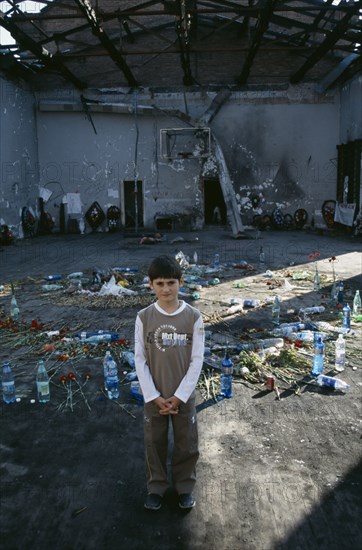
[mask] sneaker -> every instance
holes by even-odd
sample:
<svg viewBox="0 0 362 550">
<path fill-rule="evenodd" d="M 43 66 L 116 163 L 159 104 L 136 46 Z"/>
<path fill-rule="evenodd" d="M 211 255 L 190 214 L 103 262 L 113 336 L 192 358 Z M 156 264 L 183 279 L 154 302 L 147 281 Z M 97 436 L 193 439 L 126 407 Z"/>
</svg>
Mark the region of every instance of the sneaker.
<svg viewBox="0 0 362 550">
<path fill-rule="evenodd" d="M 149 493 L 146 497 L 144 504 L 144 508 L 150 510 L 158 510 L 161 508 L 162 502 L 162 496 L 158 494 L 153 493 Z"/>
<path fill-rule="evenodd" d="M 179 497 L 179 507 L 182 509 L 190 509 L 194 507 L 196 503 L 196 502 L 192 494 L 188 493 L 184 494 L 180 494 Z"/>
</svg>

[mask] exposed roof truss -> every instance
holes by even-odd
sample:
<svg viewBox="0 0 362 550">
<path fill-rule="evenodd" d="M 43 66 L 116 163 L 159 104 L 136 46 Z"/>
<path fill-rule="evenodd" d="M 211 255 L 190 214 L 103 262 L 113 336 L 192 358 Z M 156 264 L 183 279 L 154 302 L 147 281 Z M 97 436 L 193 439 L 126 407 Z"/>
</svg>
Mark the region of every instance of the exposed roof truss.
<svg viewBox="0 0 362 550">
<path fill-rule="evenodd" d="M 167 0 L 159 1 L 121 0 L 41 0 L 45 7 L 38 13 L 25 13 L 19 0 L 0 0 L 0 25 L 11 33 L 17 44 L 2 44 L 0 51 L 0 70 L 23 77 L 27 74 L 47 77 L 50 85 L 52 75 L 56 75 L 77 88 L 94 87 L 101 79 L 107 86 L 208 86 L 212 85 L 245 86 L 260 83 L 296 83 L 304 80 L 325 82 L 328 74 L 338 75 L 335 81 L 328 80 L 330 86 L 361 70 L 362 1 L 314 0 Z M 333 70 L 340 65 L 343 70 Z"/>
</svg>

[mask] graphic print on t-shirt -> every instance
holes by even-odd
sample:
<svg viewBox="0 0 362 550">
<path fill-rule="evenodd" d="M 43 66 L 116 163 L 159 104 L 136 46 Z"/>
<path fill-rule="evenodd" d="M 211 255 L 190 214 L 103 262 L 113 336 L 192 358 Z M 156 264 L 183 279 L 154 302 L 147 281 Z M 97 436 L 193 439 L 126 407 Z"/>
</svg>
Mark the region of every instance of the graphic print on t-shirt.
<svg viewBox="0 0 362 550">
<path fill-rule="evenodd" d="M 176 327 L 170 324 L 163 324 L 158 327 L 154 333 L 149 333 L 147 340 L 155 345 L 160 351 L 165 352 L 170 348 L 175 347 L 191 345 L 192 339 L 192 335 L 188 333 L 178 333 Z"/>
</svg>

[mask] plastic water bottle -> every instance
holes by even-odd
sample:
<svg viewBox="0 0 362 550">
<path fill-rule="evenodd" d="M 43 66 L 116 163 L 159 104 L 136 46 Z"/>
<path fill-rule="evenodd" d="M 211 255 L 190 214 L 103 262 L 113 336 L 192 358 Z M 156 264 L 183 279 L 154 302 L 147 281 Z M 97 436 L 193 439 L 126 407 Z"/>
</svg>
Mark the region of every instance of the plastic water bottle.
<svg viewBox="0 0 362 550">
<path fill-rule="evenodd" d="M 140 402 L 144 402 L 142 401 L 144 400 L 142 390 L 139 382 L 137 381 L 132 381 L 130 387 L 130 395 L 135 399 Z"/>
<path fill-rule="evenodd" d="M 300 311 L 300 313 L 309 314 L 321 313 L 325 311 L 325 307 L 323 306 L 311 306 L 313 307 L 302 308 L 298 311 Z"/>
<path fill-rule="evenodd" d="M 337 303 L 337 287 L 336 282 L 334 282 L 331 288 L 330 297 L 330 303 L 335 306 Z"/>
<path fill-rule="evenodd" d="M 261 245 L 259 252 L 259 266 L 260 270 L 264 271 L 265 267 L 265 254 L 262 246 Z"/>
<path fill-rule="evenodd" d="M 3 401 L 8 404 L 15 402 L 15 388 L 14 377 L 12 369 L 9 361 L 4 361 L 2 368 L 2 385 Z"/>
<path fill-rule="evenodd" d="M 54 275 L 50 275 L 44 278 L 44 280 L 49 281 L 58 281 L 62 279 L 62 275 L 58 274 Z"/>
<path fill-rule="evenodd" d="M 339 304 L 343 304 L 344 300 L 344 285 L 343 281 L 339 281 L 337 287 L 337 301 Z"/>
<path fill-rule="evenodd" d="M 284 345 L 284 339 L 282 338 L 263 338 L 265 339 L 260 339 L 256 340 L 256 346 L 262 347 L 260 346 L 263 346 L 265 350 L 266 349 L 270 347 L 282 348 Z"/>
<path fill-rule="evenodd" d="M 276 295 L 272 306 L 272 323 L 275 325 L 279 325 L 280 319 L 280 301 L 279 296 Z"/>
<path fill-rule="evenodd" d="M 116 362 L 111 358 L 113 357 L 108 357 L 106 365 L 107 369 L 106 381 L 107 393 L 109 399 L 117 399 L 119 396 L 119 384 L 117 366 Z"/>
<path fill-rule="evenodd" d="M 258 307 L 260 304 L 260 300 L 256 299 L 244 299 L 242 302 L 242 306 L 245 308 L 251 308 Z"/>
<path fill-rule="evenodd" d="M 124 351 L 122 354 L 122 358 L 133 370 L 135 367 L 135 357 L 133 352 L 131 351 Z"/>
<path fill-rule="evenodd" d="M 234 314 L 239 312 L 243 310 L 243 305 L 239 303 L 240 304 L 236 304 L 232 305 L 227 309 L 226 314 L 229 315 L 234 315 Z"/>
<path fill-rule="evenodd" d="M 312 376 L 316 376 L 320 375 L 323 371 L 324 367 L 324 354 L 325 346 L 323 342 L 322 341 L 321 337 L 318 337 L 316 344 L 315 342 L 314 351 L 313 361 Z"/>
<path fill-rule="evenodd" d="M 130 382 L 138 380 L 138 376 L 136 371 L 134 370 L 130 372 L 126 375 L 126 380 Z"/>
<path fill-rule="evenodd" d="M 349 329 L 350 329 L 351 317 L 351 309 L 349 305 L 347 304 L 343 307 L 342 312 L 343 315 L 342 320 L 342 328 Z"/>
<path fill-rule="evenodd" d="M 111 353 L 110 348 L 107 348 L 106 352 L 103 359 L 103 367 L 104 383 L 104 387 L 107 392 L 107 383 L 106 383 L 108 368 L 107 363 L 109 358 L 113 359 L 111 355 Z"/>
<path fill-rule="evenodd" d="M 316 380 L 316 382 L 319 386 L 323 386 L 335 389 L 345 390 L 350 388 L 350 385 L 348 384 L 344 381 L 338 378 L 336 378 L 329 376 L 323 375 L 319 375 Z"/>
<path fill-rule="evenodd" d="M 231 360 L 227 351 L 226 350 L 225 356 L 222 362 L 221 367 L 221 383 L 220 394 L 222 397 L 231 398 L 232 396 L 232 380 L 233 364 Z"/>
<path fill-rule="evenodd" d="M 219 269 L 220 265 L 219 254 L 215 254 L 214 259 L 214 267 L 215 269 Z"/>
<path fill-rule="evenodd" d="M 294 341 L 296 340 L 297 341 L 312 342 L 315 340 L 314 333 L 313 331 L 307 330 L 302 330 L 304 331 L 292 332 L 288 335 L 288 338 Z"/>
<path fill-rule="evenodd" d="M 339 372 L 342 372 L 345 368 L 346 346 L 345 339 L 344 339 L 342 334 L 339 334 L 338 338 L 335 343 L 335 370 Z"/>
<path fill-rule="evenodd" d="M 16 320 L 18 319 L 20 311 L 18 306 L 16 298 L 14 293 L 13 293 L 11 298 L 10 307 L 10 315 L 11 319 Z"/>
<path fill-rule="evenodd" d="M 293 333 L 305 330 L 311 330 L 314 328 L 311 324 L 295 322 L 296 323 L 284 323 L 280 324 L 278 328 L 275 328 L 272 332 L 273 336 L 283 337 L 288 336 Z"/>
<path fill-rule="evenodd" d="M 361 298 L 359 290 L 356 290 L 356 292 L 353 301 L 353 306 L 352 308 L 353 316 L 356 316 L 360 314 L 361 310 Z"/>
<path fill-rule="evenodd" d="M 46 369 L 43 360 L 39 360 L 37 370 L 36 377 L 36 381 L 38 400 L 41 403 L 45 403 L 49 402 L 50 398 L 49 377 Z"/>
<path fill-rule="evenodd" d="M 314 277 L 314 291 L 319 292 L 320 290 L 321 285 L 320 284 L 320 276 L 318 271 L 316 270 Z"/>
<path fill-rule="evenodd" d="M 196 251 L 195 251 L 193 255 L 193 260 L 195 265 L 197 265 L 198 261 L 198 255 Z"/>
</svg>

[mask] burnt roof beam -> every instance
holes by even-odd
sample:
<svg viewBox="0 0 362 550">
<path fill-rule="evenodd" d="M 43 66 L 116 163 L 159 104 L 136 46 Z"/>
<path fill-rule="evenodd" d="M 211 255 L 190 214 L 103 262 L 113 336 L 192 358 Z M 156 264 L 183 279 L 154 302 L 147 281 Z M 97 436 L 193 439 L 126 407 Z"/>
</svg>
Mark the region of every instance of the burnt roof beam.
<svg viewBox="0 0 362 550">
<path fill-rule="evenodd" d="M 13 37 L 22 49 L 32 52 L 38 60 L 45 64 L 48 68 L 56 70 L 61 73 L 64 78 L 74 84 L 76 88 L 83 90 L 86 86 L 86 84 L 77 78 L 61 61 L 58 57 L 50 52 L 45 48 L 37 43 L 0 12 L 0 25 L 8 31 Z"/>
<path fill-rule="evenodd" d="M 310 37 L 310 33 L 313 32 L 313 29 L 318 28 L 320 22 L 324 22 L 324 25 L 329 21 L 325 20 L 324 21 L 325 13 L 321 11 L 320 12 L 315 18 L 312 25 L 311 24 L 311 29 L 305 35 L 302 41 L 301 42 L 303 45 L 306 44 Z M 325 0 L 325 5 L 328 6 L 332 4 L 333 4 L 334 0 Z M 330 16 L 335 12 L 330 12 Z"/>
<path fill-rule="evenodd" d="M 241 72 L 236 81 L 238 85 L 242 85 L 246 84 L 251 68 L 254 59 L 260 47 L 262 39 L 264 34 L 267 30 L 273 13 L 273 11 L 277 4 L 279 0 L 272 0 L 267 2 L 265 8 L 261 12 L 259 18 L 255 27 L 255 33 Z"/>
<path fill-rule="evenodd" d="M 316 63 L 322 59 L 324 55 L 328 53 L 343 35 L 347 31 L 350 19 L 357 14 L 360 8 L 359 2 L 357 5 L 352 6 L 343 18 L 336 24 L 335 28 L 317 48 L 314 52 L 305 62 L 290 78 L 290 82 L 293 84 L 300 82 L 305 75 Z"/>
<path fill-rule="evenodd" d="M 184 75 L 183 78 L 183 84 L 186 86 L 190 86 L 194 83 L 194 79 L 192 75 L 190 60 L 190 38 L 189 33 L 191 25 L 191 17 L 189 13 L 186 9 L 186 5 L 184 0 L 180 0 L 178 5 L 179 11 L 179 16 L 176 25 L 176 33 L 178 38 L 180 51 L 181 64 Z"/>
<path fill-rule="evenodd" d="M 123 73 L 127 80 L 129 85 L 133 87 L 138 87 L 138 83 L 132 73 L 120 52 L 116 48 L 113 43 L 107 35 L 98 20 L 95 12 L 88 0 L 74 0 L 86 18 L 94 35 L 98 38 L 100 42 L 108 52 L 111 58 L 117 66 Z"/>
</svg>

